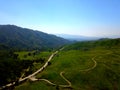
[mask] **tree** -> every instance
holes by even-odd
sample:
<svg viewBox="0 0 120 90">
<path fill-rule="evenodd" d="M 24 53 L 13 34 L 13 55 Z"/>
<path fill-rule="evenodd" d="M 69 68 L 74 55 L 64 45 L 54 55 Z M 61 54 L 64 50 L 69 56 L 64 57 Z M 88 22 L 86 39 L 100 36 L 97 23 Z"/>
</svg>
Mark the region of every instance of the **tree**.
<svg viewBox="0 0 120 90">
<path fill-rule="evenodd" d="M 28 56 L 31 56 L 31 53 L 28 53 Z"/>
<path fill-rule="evenodd" d="M 48 65 L 51 65 L 51 62 L 48 62 Z"/>
<path fill-rule="evenodd" d="M 13 58 L 16 59 L 17 59 L 19 55 L 17 54 L 13 54 Z"/>
</svg>

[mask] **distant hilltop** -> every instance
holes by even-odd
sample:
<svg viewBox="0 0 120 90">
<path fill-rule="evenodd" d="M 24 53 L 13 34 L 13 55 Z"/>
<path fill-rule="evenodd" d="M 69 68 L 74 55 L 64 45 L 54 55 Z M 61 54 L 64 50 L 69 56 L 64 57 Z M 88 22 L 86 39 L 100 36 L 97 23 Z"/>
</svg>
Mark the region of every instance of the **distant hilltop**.
<svg viewBox="0 0 120 90">
<path fill-rule="evenodd" d="M 57 36 L 70 40 L 75 41 L 73 40 L 78 41 L 83 41 L 96 40 L 100 39 L 100 37 L 91 37 L 78 35 L 74 35 L 64 34 L 56 34 Z"/>
<path fill-rule="evenodd" d="M 120 38 L 120 36 L 116 35 L 109 36 L 105 36 L 101 37 L 103 36 L 100 37 L 88 36 L 77 35 L 63 34 L 56 34 L 56 36 L 58 36 L 72 41 L 88 41 L 95 40 L 104 39 L 108 39 L 112 38 L 110 39 L 116 38 Z"/>
</svg>

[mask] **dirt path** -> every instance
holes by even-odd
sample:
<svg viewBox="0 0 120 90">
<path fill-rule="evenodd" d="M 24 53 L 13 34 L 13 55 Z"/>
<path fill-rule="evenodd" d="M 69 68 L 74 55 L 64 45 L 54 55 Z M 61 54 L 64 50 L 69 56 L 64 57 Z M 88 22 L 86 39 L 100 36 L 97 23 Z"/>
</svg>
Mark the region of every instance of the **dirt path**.
<svg viewBox="0 0 120 90">
<path fill-rule="evenodd" d="M 79 70 L 81 71 L 85 71 L 85 72 L 89 71 L 93 69 L 97 66 L 97 62 L 95 60 L 96 56 L 92 58 L 92 60 L 94 63 L 94 65 L 90 68 L 83 70 Z"/>
<path fill-rule="evenodd" d="M 72 85 L 71 82 L 64 77 L 63 74 L 65 72 L 60 72 L 60 76 L 68 83 L 68 85 L 57 85 L 60 86 L 58 87 L 69 88 L 70 87 L 71 89 Z M 58 84 L 53 83 L 50 81 L 46 79 L 38 79 L 34 77 L 31 77 L 30 80 L 33 81 L 44 81 L 51 85 L 56 86 L 58 86 L 56 85 Z"/>
<path fill-rule="evenodd" d="M 31 74 L 28 76 L 24 78 L 20 79 L 19 78 L 19 82 L 23 81 L 34 76 L 44 70 L 48 65 L 48 64 L 54 56 L 55 55 L 59 52 L 57 51 L 55 52 L 51 55 L 47 61 L 42 67 L 32 74 Z"/>
<path fill-rule="evenodd" d="M 86 71 L 86 72 L 91 70 L 95 68 L 97 65 L 97 63 L 95 59 L 97 56 L 94 56 L 92 59 L 92 60 L 94 63 L 94 65 L 90 68 L 82 70 L 79 71 Z M 112 54 L 111 53 L 111 52 L 109 52 L 104 55 Z"/>
<path fill-rule="evenodd" d="M 37 74 L 44 70 L 48 65 L 48 64 L 51 60 L 58 52 L 57 50 L 56 52 L 52 53 L 52 54 L 48 59 L 46 63 L 39 69 L 35 72 L 24 78 L 22 78 L 20 77 L 18 82 L 20 83 L 21 82 L 31 78 L 32 77 L 33 77 Z M 11 82 L 13 83 L 10 83 L 4 86 L 1 86 L 0 89 L 1 89 L 15 85 L 15 82 Z"/>
<path fill-rule="evenodd" d="M 63 75 L 64 72 L 61 72 L 60 75 L 68 84 L 69 85 L 58 85 L 61 87 L 72 87 L 72 85 L 70 81 L 66 79 Z"/>
<path fill-rule="evenodd" d="M 51 85 L 56 86 L 56 84 L 55 84 L 50 81 L 46 79 L 37 79 L 40 81 L 44 81 Z"/>
<path fill-rule="evenodd" d="M 54 85 L 52 86 L 57 85 L 53 83 L 46 79 L 36 79 L 35 76 L 37 74 L 44 70 L 48 65 L 48 64 L 52 59 L 59 51 L 57 51 L 51 54 L 51 55 L 43 66 L 35 72 L 24 78 L 20 78 L 18 82 L 21 82 L 25 80 L 30 79 L 32 81 L 39 81 L 37 80 L 42 81 L 44 81 L 50 84 L 50 85 Z M 61 87 L 72 87 L 72 85 L 70 81 L 66 79 L 63 75 L 64 72 L 61 72 L 60 75 L 68 84 L 69 85 L 58 85 Z M 97 66 L 97 62 L 95 60 L 96 56 L 92 58 L 92 60 L 94 63 L 94 65 L 90 68 L 83 70 L 79 70 L 82 71 L 89 71 L 93 69 Z M 13 83 L 10 83 L 6 85 L 1 87 L 0 89 L 12 86 L 13 85 L 15 85 L 15 82 L 11 82 Z M 60 51 L 64 49 L 65 48 L 61 48 Z"/>
<path fill-rule="evenodd" d="M 25 72 L 28 72 L 30 68 L 29 66 L 21 76 L 19 79 L 19 80 L 23 78 L 25 76 Z"/>
</svg>

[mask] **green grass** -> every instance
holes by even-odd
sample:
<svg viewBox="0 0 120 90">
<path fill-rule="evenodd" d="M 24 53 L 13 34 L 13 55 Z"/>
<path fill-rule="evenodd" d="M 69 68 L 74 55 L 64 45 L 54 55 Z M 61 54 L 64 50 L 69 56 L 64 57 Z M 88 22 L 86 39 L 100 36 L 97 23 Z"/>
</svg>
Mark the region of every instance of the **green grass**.
<svg viewBox="0 0 120 90">
<path fill-rule="evenodd" d="M 35 83 L 31 82 L 27 82 L 23 84 L 18 87 L 15 88 L 15 90 L 55 90 L 56 87 L 50 86 L 43 82 L 33 82 Z"/>
<path fill-rule="evenodd" d="M 67 84 L 61 77 L 60 74 L 60 72 L 64 71 L 65 72 L 64 75 L 72 84 L 73 90 L 120 90 L 120 49 L 119 47 L 107 48 L 95 47 L 97 48 L 93 48 L 86 51 L 82 50 L 69 50 L 61 51 L 55 56 L 51 62 L 51 65 L 47 67 L 44 71 L 36 76 L 38 78 L 44 78 L 49 80 L 52 82 L 58 84 L 56 85 L 64 84 L 62 85 Z M 56 88 L 45 83 L 39 81 L 37 82 L 33 82 L 32 84 L 28 82 L 21 85 L 16 88 L 15 90 L 56 90 Z M 94 56 L 97 63 L 97 66 L 93 69 L 89 71 L 82 71 L 80 70 L 85 70 L 94 66 L 94 63 L 92 59 Z M 61 88 L 60 90 L 66 90 L 62 88 Z"/>
<path fill-rule="evenodd" d="M 51 54 L 53 52 L 47 52 L 47 51 L 36 53 L 38 54 L 32 55 L 35 51 L 23 51 L 19 52 L 14 52 L 20 56 L 17 57 L 21 60 L 35 60 L 41 58 L 43 58 L 48 59 L 48 58 Z M 30 56 L 27 54 L 31 53 L 31 55 Z M 26 57 L 25 58 L 25 56 L 26 56 Z"/>
</svg>

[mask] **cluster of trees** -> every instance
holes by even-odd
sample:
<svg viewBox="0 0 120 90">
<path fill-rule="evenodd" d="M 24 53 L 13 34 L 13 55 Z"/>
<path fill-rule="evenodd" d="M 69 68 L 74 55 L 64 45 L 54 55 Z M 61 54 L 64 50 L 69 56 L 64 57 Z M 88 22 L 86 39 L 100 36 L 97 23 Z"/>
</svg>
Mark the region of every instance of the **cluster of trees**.
<svg viewBox="0 0 120 90">
<path fill-rule="evenodd" d="M 31 68 L 29 69 L 30 70 L 25 73 L 26 76 L 32 73 L 33 71 L 33 69 L 32 69 L 34 65 L 34 63 L 41 63 L 41 64 L 45 63 L 45 58 L 41 58 L 34 60 L 19 60 L 18 55 L 19 54 L 15 54 L 13 51 L 9 51 L 3 50 L 4 51 L 0 51 L 0 86 L 6 85 L 7 84 L 11 82 L 17 81 L 21 76 L 25 69 Z M 34 53 L 28 53 L 28 55 L 35 55 L 36 53 L 36 52 Z M 50 62 L 49 65 L 51 64 Z"/>
<path fill-rule="evenodd" d="M 18 55 L 16 54 L 12 54 L 11 52 L 5 51 L 0 51 L 0 86 L 7 84 L 14 81 L 18 80 L 22 73 L 21 73 L 23 70 L 29 68 L 27 67 L 32 67 L 33 65 L 33 61 L 27 60 L 19 60 L 17 59 Z"/>
<path fill-rule="evenodd" d="M 45 58 L 40 58 L 35 60 L 34 61 L 34 62 L 43 64 L 44 62 L 45 64 Z"/>
</svg>

